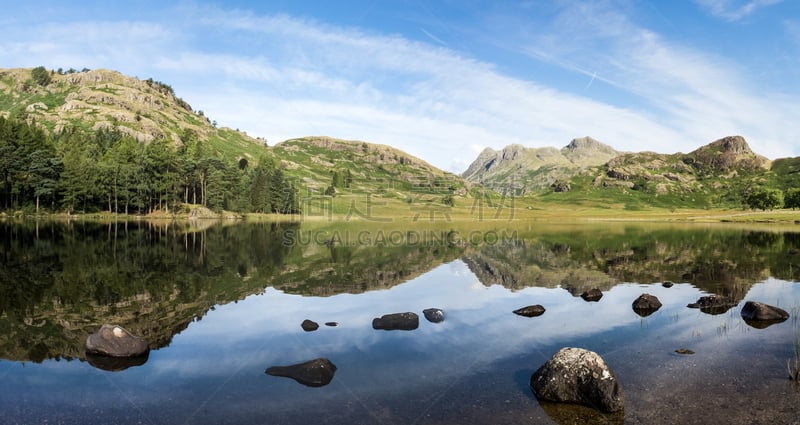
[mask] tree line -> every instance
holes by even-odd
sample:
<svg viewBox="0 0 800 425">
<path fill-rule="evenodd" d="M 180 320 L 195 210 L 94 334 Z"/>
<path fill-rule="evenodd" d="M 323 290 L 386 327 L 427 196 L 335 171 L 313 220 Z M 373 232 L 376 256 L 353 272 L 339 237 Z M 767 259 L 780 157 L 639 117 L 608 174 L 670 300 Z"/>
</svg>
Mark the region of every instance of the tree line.
<svg viewBox="0 0 800 425">
<path fill-rule="evenodd" d="M 191 130 L 183 130 L 179 147 L 161 138 L 144 144 L 118 131 L 105 129 L 91 132 L 70 128 L 51 136 L 33 122 L 0 116 L 0 209 L 13 210 L 84 212 L 106 211 L 124 214 L 145 214 L 157 211 L 176 213 L 184 203 L 201 205 L 216 211 L 254 212 L 292 214 L 300 212 L 298 189 L 293 180 L 284 175 L 283 171 L 266 152 L 253 167 L 246 158 L 233 159 L 220 156 Z"/>
</svg>

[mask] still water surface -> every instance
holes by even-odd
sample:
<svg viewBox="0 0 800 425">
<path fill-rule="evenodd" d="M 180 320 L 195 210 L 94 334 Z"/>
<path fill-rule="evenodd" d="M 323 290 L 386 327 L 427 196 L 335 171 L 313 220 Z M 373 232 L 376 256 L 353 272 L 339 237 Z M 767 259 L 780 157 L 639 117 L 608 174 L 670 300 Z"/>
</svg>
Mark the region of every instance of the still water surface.
<svg viewBox="0 0 800 425">
<path fill-rule="evenodd" d="M 800 389 L 787 378 L 786 364 L 798 346 L 800 302 L 800 236 L 794 232 L 727 227 L 612 224 L 559 226 L 525 225 L 479 228 L 488 238 L 458 238 L 476 230 L 447 224 L 449 237 L 419 237 L 425 229 L 402 229 L 407 240 L 344 239 L 344 235 L 378 234 L 381 228 L 261 223 L 205 226 L 132 223 L 0 224 L 3 240 L 0 250 L 0 423 L 249 424 L 361 423 L 365 424 L 502 423 L 791 423 L 800 417 Z M 625 391 L 625 414 L 605 417 L 584 408 L 539 403 L 528 388 L 531 373 L 565 345 L 597 351 L 614 370 Z M 117 323 L 148 339 L 152 349 L 145 363 L 114 372 L 92 366 L 83 352 L 83 341 L 102 323 Z M 330 385 L 314 388 L 263 373 L 266 367 L 304 362 L 319 357 L 329 358 L 338 368 Z M 789 320 L 759 330 L 742 321 L 739 310 L 747 299 L 777 305 L 793 314 Z M 420 314 L 420 327 L 413 331 L 372 330 L 372 318 L 405 310 Z M 685 305 L 711 293 L 732 297 L 738 305 L 716 315 L 689 308 Z M 664 307 L 644 318 L 632 311 L 631 302 L 643 292 L 658 296 Z M 546 314 L 533 318 L 518 317 L 510 312 L 530 304 L 543 304 Z M 423 308 L 443 308 L 446 321 L 434 324 L 423 319 Z M 579 294 L 595 286 L 605 293 L 599 302 L 585 302 Z M 306 318 L 321 323 L 317 331 L 304 333 L 299 324 Z M 678 348 L 692 349 L 694 355 L 675 354 Z"/>
</svg>

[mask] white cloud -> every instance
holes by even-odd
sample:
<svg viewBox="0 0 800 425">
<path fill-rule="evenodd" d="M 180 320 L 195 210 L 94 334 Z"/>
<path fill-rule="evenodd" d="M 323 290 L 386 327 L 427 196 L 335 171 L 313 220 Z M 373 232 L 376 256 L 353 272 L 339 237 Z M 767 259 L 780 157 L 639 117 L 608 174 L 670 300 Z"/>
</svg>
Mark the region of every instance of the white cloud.
<svg viewBox="0 0 800 425">
<path fill-rule="evenodd" d="M 737 21 L 753 13 L 757 10 L 761 8 L 781 3 L 784 0 L 750 0 L 744 3 L 736 0 L 696 0 L 694 1 L 713 15 L 731 21 Z"/>
</svg>

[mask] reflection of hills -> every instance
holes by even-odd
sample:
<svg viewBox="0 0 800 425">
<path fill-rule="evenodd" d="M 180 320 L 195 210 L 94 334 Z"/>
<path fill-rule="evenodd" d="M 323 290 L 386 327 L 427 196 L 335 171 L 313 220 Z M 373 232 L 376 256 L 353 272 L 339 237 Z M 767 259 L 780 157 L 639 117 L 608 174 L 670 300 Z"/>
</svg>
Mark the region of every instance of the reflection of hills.
<svg viewBox="0 0 800 425">
<path fill-rule="evenodd" d="M 800 272 L 797 266 L 800 261 L 800 235 L 793 233 L 759 232 L 730 229 L 667 228 L 652 230 L 630 226 L 622 233 L 606 232 L 602 230 L 524 236 L 518 240 L 508 240 L 477 250 L 471 250 L 462 258 L 485 285 L 499 284 L 512 289 L 518 289 L 530 286 L 561 287 L 576 296 L 593 287 L 606 290 L 621 282 L 649 283 L 671 281 L 691 283 L 703 290 L 741 300 L 753 284 L 770 276 L 787 279 L 798 279 Z"/>
<path fill-rule="evenodd" d="M 124 222 L 116 224 L 80 223 L 0 224 L 0 358 L 37 362 L 50 358 L 84 358 L 84 340 L 103 323 L 119 324 L 148 339 L 153 350 L 168 345 L 173 337 L 218 304 L 225 304 L 262 292 L 265 287 L 272 286 L 289 292 L 317 295 L 330 295 L 343 292 L 355 293 L 394 286 L 461 255 L 462 249 L 444 244 L 381 247 L 310 244 L 287 244 L 285 234 L 299 230 L 298 224 L 259 223 L 186 229 L 185 224 Z"/>
</svg>

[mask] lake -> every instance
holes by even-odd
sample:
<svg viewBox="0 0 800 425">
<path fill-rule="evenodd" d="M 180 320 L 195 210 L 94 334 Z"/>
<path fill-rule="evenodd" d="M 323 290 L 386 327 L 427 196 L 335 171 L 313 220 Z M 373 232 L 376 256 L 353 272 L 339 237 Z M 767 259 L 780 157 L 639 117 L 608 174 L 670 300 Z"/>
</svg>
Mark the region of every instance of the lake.
<svg viewBox="0 0 800 425">
<path fill-rule="evenodd" d="M 800 350 L 800 228 L 630 223 L 363 223 L 173 223 L 0 222 L 0 424 L 294 424 L 681 423 L 796 423 L 800 417 L 800 386 L 788 379 L 787 363 Z M 622 415 L 604 415 L 585 407 L 539 402 L 529 388 L 530 375 L 562 347 L 581 347 L 600 353 L 622 384 L 626 404 Z M 85 338 L 105 323 L 117 324 L 149 340 L 149 357 L 126 363 L 86 357 Z M 266 368 L 327 357 L 337 368 L 331 383 L 316 388 L 264 373 Z M 743 321 L 739 311 L 748 299 L 781 307 L 792 315 L 788 320 L 765 327 Z M 387 313 L 415 312 L 420 318 L 417 330 L 373 330 L 372 320 Z M 706 310 L 686 307 L 709 293 L 729 297 L 733 303 L 729 308 Z M 633 311 L 632 301 L 645 292 L 656 296 L 664 306 L 644 317 Z M 521 317 L 511 311 L 535 303 L 547 309 L 540 317 Z M 446 319 L 439 324 L 427 321 L 421 311 L 441 307 Z M 598 302 L 586 302 L 580 295 L 593 287 L 604 293 Z M 308 333 L 300 326 L 308 318 L 321 326 Z"/>
</svg>

